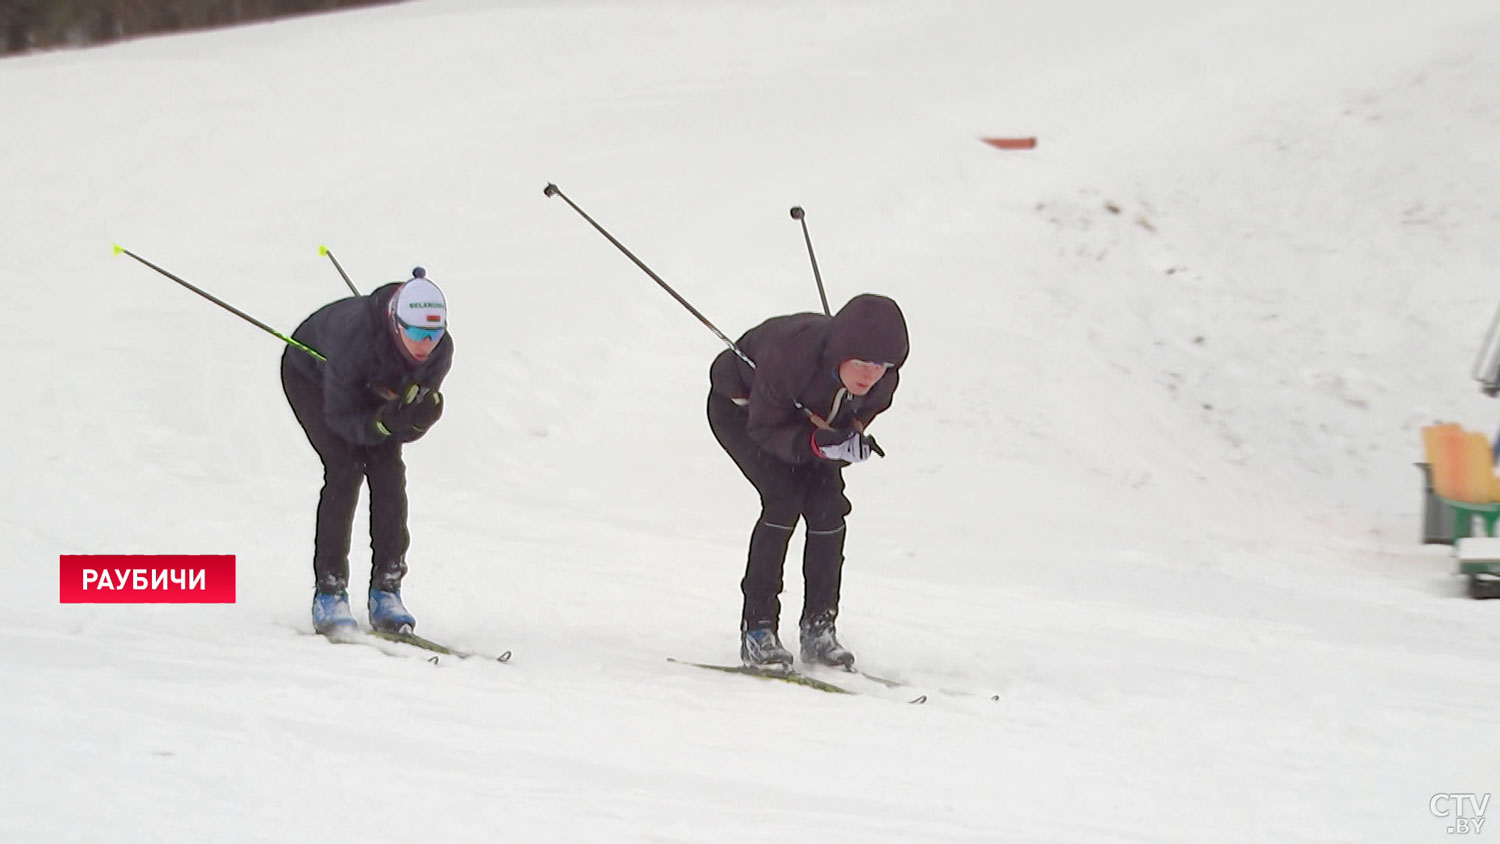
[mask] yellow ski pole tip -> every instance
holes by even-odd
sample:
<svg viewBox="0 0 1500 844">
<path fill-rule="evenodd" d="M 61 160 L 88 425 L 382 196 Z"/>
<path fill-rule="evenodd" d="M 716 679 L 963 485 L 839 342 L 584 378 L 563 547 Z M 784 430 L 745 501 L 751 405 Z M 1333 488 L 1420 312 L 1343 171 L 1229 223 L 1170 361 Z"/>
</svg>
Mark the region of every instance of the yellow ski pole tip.
<svg viewBox="0 0 1500 844">
<path fill-rule="evenodd" d="M 318 254 L 321 256 L 325 256 L 328 252 L 326 245 L 322 245 L 320 244 L 318 248 Z"/>
<path fill-rule="evenodd" d="M 118 244 L 113 244 L 113 253 L 117 255 L 120 254 L 124 251 L 124 248 Z"/>
</svg>

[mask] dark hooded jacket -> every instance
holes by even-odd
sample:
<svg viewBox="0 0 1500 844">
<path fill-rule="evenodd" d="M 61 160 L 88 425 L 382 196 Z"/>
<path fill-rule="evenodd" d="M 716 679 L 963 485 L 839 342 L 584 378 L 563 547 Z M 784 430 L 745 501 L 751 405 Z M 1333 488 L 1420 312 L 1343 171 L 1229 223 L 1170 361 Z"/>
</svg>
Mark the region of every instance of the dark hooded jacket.
<svg viewBox="0 0 1500 844">
<path fill-rule="evenodd" d="M 849 301 L 834 317 L 806 312 L 771 318 L 745 333 L 735 345 L 756 364 L 753 368 L 727 349 L 710 366 L 711 391 L 748 408 L 747 434 L 764 450 L 789 463 L 803 463 L 819 459 L 810 446 L 813 424 L 797 403 L 828 421 L 835 428 L 851 430 L 856 419 L 864 426 L 889 407 L 899 382 L 899 367 L 906 361 L 909 343 L 904 317 L 894 300 L 874 294 L 862 294 Z M 844 389 L 838 375 L 839 364 L 848 358 L 894 364 L 866 396 L 856 397 Z"/>
<path fill-rule="evenodd" d="M 453 347 L 452 332 L 446 332 L 425 361 L 417 364 L 404 351 L 388 313 L 391 300 L 401 282 L 393 283 L 378 288 L 367 295 L 342 299 L 329 304 L 310 315 L 291 335 L 327 358 L 321 362 L 290 346 L 285 352 L 297 373 L 322 387 L 324 416 L 331 430 L 357 445 L 373 446 L 392 439 L 375 428 L 376 413 L 393 397 L 404 394 L 414 384 L 423 392 L 439 389 L 451 366 Z M 404 442 L 420 438 L 421 432 L 391 435 Z"/>
</svg>

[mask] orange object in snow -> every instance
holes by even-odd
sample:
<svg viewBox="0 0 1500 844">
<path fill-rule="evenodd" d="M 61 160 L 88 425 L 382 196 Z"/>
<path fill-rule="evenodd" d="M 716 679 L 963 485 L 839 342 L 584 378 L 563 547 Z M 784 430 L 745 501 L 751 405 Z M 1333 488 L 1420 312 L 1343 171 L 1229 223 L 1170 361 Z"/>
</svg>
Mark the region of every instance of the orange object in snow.
<svg viewBox="0 0 1500 844">
<path fill-rule="evenodd" d="M 993 138 L 980 138 L 983 142 L 1000 149 L 1034 149 L 1038 140 L 1034 137 L 995 137 Z"/>
</svg>

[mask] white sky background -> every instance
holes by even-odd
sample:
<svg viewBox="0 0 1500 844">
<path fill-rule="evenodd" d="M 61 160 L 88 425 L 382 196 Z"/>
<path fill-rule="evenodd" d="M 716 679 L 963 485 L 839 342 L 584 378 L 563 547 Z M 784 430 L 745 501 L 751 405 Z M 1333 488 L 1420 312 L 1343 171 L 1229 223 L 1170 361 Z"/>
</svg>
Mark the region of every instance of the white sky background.
<svg viewBox="0 0 1500 844">
<path fill-rule="evenodd" d="M 1082 2 L 425 2 L 0 60 L 0 269 L 8 296 L 10 411 L 1 462 L 7 608 L 0 635 L 0 841 L 1440 841 L 1449 822 L 1427 811 L 1434 792 L 1499 792 L 1497 608 L 1463 598 L 1446 549 L 1420 548 L 1419 426 L 1445 418 L 1491 434 L 1500 410 L 1467 376 L 1498 291 L 1500 15 L 1491 2 L 1143 3 L 1107 10 Z M 894 408 L 874 428 L 890 456 L 847 471 L 853 504 L 840 633 L 869 670 L 909 681 L 910 690 L 848 698 L 668 665 L 665 657 L 734 662 L 741 568 L 756 499 L 708 433 L 702 407 L 717 340 L 543 186 L 552 180 L 732 337 L 768 316 L 819 307 L 793 205 L 803 205 L 833 305 L 866 290 L 893 295 L 908 313 L 913 349 Z M 285 332 L 346 288 L 316 247 L 326 242 L 365 291 L 423 264 L 448 295 L 457 350 L 444 421 L 407 452 L 413 540 L 406 601 L 433 639 L 517 656 L 509 666 L 394 658 L 309 637 L 311 535 L 320 469 L 279 390 L 276 340 L 109 249 L 117 241 Z M 71 553 L 236 553 L 240 599 L 232 606 L 59 606 L 56 558 Z M 795 638 L 800 537 L 789 556 L 784 635 Z M 368 542 L 360 510 L 350 590 L 362 604 Z M 999 152 L 977 137 L 1037 135 L 1035 151 Z"/>
</svg>

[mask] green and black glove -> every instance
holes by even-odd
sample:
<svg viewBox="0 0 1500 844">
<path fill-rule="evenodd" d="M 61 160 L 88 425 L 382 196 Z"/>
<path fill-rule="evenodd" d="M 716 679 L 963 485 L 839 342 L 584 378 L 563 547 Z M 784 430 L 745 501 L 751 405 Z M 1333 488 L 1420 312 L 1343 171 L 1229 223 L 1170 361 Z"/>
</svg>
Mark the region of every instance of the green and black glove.
<svg viewBox="0 0 1500 844">
<path fill-rule="evenodd" d="M 383 435 L 390 436 L 410 433 L 423 433 L 441 417 L 443 410 L 442 394 L 435 389 L 419 395 L 415 387 L 407 395 L 415 397 L 408 402 L 405 397 L 398 397 L 387 402 L 376 415 L 375 426 Z"/>
</svg>

